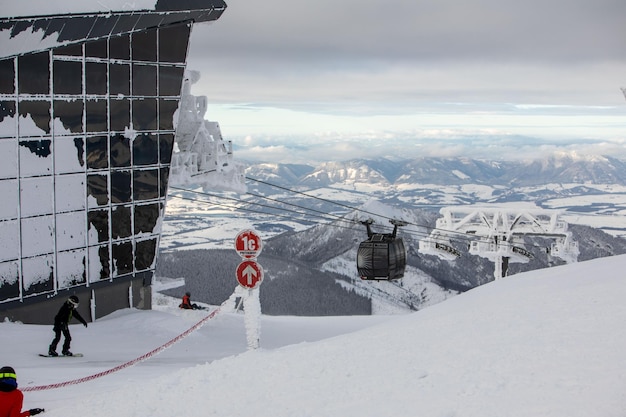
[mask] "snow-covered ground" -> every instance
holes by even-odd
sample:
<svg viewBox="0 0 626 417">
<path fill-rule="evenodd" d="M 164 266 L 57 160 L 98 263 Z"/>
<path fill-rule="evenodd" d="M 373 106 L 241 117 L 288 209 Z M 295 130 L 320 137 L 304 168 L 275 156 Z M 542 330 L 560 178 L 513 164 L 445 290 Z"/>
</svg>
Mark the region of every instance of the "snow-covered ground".
<svg viewBox="0 0 626 417">
<path fill-rule="evenodd" d="M 25 408 L 44 407 L 46 416 L 134 416 L 321 417 L 337 416 L 504 417 L 624 417 L 626 411 L 626 255 L 515 275 L 483 286 L 412 314 L 396 316 L 342 317 L 261 317 L 260 349 L 247 349 L 243 314 L 222 309 L 201 328 L 159 354 L 131 367 L 89 381 L 91 375 L 102 373 L 153 350 L 181 334 L 213 311 L 180 311 L 174 306 L 178 301 L 159 296 L 152 311 L 122 310 L 85 327 L 72 325 L 73 351 L 85 353 L 83 358 L 39 358 L 37 354 L 45 351 L 52 336 L 51 326 L 0 323 L 2 365 L 15 366 L 21 388 L 30 388 L 88 377 L 88 381 L 54 389 L 25 391 Z"/>
</svg>

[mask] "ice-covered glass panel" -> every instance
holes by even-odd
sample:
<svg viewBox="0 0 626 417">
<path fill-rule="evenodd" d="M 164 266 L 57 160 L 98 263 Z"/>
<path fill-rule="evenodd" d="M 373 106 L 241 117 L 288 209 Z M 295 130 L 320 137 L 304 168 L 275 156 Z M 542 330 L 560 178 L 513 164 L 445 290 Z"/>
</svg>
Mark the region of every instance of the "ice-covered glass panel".
<svg viewBox="0 0 626 417">
<path fill-rule="evenodd" d="M 131 161 L 130 140 L 124 136 L 120 134 L 121 135 L 115 135 L 110 137 L 110 149 L 111 167 L 129 167 Z"/>
<path fill-rule="evenodd" d="M 4 59 L 0 61 L 0 94 L 15 94 L 15 76 L 14 59 Z"/>
<path fill-rule="evenodd" d="M 83 100 L 69 99 L 67 100 L 54 100 L 54 117 L 55 123 L 54 128 L 55 132 L 55 136 L 65 135 L 75 133 L 79 133 L 83 132 L 83 127 L 82 123 L 83 117 Z"/>
<path fill-rule="evenodd" d="M 53 63 L 53 78 L 54 82 L 53 87 L 54 94 L 63 94 L 78 95 L 82 94 L 82 63 L 75 61 L 63 61 L 55 60 Z"/>
<path fill-rule="evenodd" d="M 181 92 L 182 82 L 184 74 L 184 67 L 164 66 L 159 66 L 159 96 L 180 96 Z"/>
<path fill-rule="evenodd" d="M 158 169 L 150 169 L 146 170 L 133 170 L 133 197 L 135 201 L 142 200 L 157 199 L 159 194 L 158 179 Z"/>
<path fill-rule="evenodd" d="M 45 214 L 52 214 L 54 211 L 54 185 L 52 176 L 44 176 L 40 177 L 25 178 L 20 181 L 20 197 L 21 217 L 35 216 Z"/>
<path fill-rule="evenodd" d="M 42 139 L 38 140 L 24 140 L 19 142 L 20 175 L 23 177 L 45 175 L 51 175 L 53 168 L 52 143 L 51 139 Z"/>
<path fill-rule="evenodd" d="M 103 132 L 107 131 L 107 123 L 108 119 L 107 108 L 107 101 L 103 99 L 98 99 L 94 100 L 86 100 L 86 132 Z"/>
<path fill-rule="evenodd" d="M 50 84 L 49 53 L 47 51 L 38 53 L 22 55 L 18 57 L 18 90 L 20 94 L 42 94 L 46 95 L 50 94 L 49 88 Z"/>
<path fill-rule="evenodd" d="M 19 114 L 19 129 L 21 137 L 34 136 L 41 136 L 50 134 L 51 128 L 50 102 L 41 100 L 25 100 L 19 102 L 18 106 Z"/>
<path fill-rule="evenodd" d="M 133 141 L 133 162 L 135 166 L 146 165 L 153 165 L 158 163 L 158 140 L 156 135 L 148 134 L 139 134 Z"/>
<path fill-rule="evenodd" d="M 53 49 L 53 56 L 69 56 L 80 57 L 83 53 L 82 44 L 74 44 L 65 46 L 58 47 Z"/>
<path fill-rule="evenodd" d="M 19 258 L 19 238 L 20 228 L 19 230 L 20 223 L 16 220 L 6 220 L 4 221 L 0 221 L 0 261 L 15 260 Z"/>
<path fill-rule="evenodd" d="M 86 213 L 83 211 L 78 211 L 74 212 L 70 212 L 57 214 L 56 219 L 56 228 L 57 250 L 66 250 L 80 248 L 86 246 L 86 237 L 85 233 L 86 225 Z"/>
<path fill-rule="evenodd" d="M 128 241 L 129 242 L 113 243 L 112 246 L 113 276 L 119 276 L 131 273 L 133 272 L 133 248 L 132 242 Z"/>
<path fill-rule="evenodd" d="M 97 136 L 93 137 L 87 137 L 86 140 L 87 166 L 88 169 L 103 169 L 108 168 L 109 159 L 108 150 L 108 143 L 109 141 L 108 136 Z"/>
<path fill-rule="evenodd" d="M 155 237 L 154 239 L 138 241 L 136 242 L 135 269 L 139 271 L 155 268 L 154 262 L 156 257 L 157 244 L 157 240 Z"/>
<path fill-rule="evenodd" d="M 123 170 L 121 171 L 112 171 L 110 175 L 111 177 L 111 200 L 113 204 L 125 203 L 131 201 L 131 170 Z"/>
<path fill-rule="evenodd" d="M 98 243 L 109 241 L 109 209 L 104 209 L 102 210 L 93 210 L 88 212 L 88 243 L 90 246 Z"/>
<path fill-rule="evenodd" d="M 111 211 L 112 235 L 112 239 L 118 239 L 127 238 L 132 235 L 132 229 L 131 227 L 132 223 L 131 219 L 132 215 L 132 206 L 114 206 Z"/>
<path fill-rule="evenodd" d="M 43 255 L 22 260 L 22 278 L 24 295 L 29 295 L 52 290 L 54 285 L 53 281 L 54 259 L 53 255 Z"/>
<path fill-rule="evenodd" d="M 130 94 L 130 68 L 129 64 L 111 63 L 109 67 L 110 87 L 110 94 L 112 98 L 119 95 L 125 96 Z"/>
<path fill-rule="evenodd" d="M 135 130 L 157 130 L 157 99 L 149 99 L 144 99 L 132 100 L 132 108 L 133 114 L 132 119 Z"/>
<path fill-rule="evenodd" d="M 0 262 L 0 299 L 5 300 L 19 297 L 20 293 L 19 278 L 19 268 L 18 263 L 14 261 L 15 262 Z"/>
<path fill-rule="evenodd" d="M 133 72 L 132 77 L 132 94 L 135 96 L 157 96 L 157 66 L 151 65 L 133 64 L 132 68 Z"/>
<path fill-rule="evenodd" d="M 91 95 L 107 95 L 107 64 L 98 62 L 85 62 L 85 82 L 86 94 Z"/>
<path fill-rule="evenodd" d="M 16 219 L 18 217 L 19 195 L 19 187 L 18 182 L 15 178 L 11 180 L 0 180 L 0 195 L 2 199 L 2 204 L 0 204 L 0 220 Z"/>
<path fill-rule="evenodd" d="M 88 207 L 92 208 L 109 204 L 108 183 L 108 173 L 101 173 L 99 174 L 91 174 L 87 176 L 87 185 Z"/>
<path fill-rule="evenodd" d="M 14 101 L 0 101 L 0 138 L 12 138 L 17 136 L 17 126 L 16 109 L 16 105 Z"/>
<path fill-rule="evenodd" d="M 144 233 L 150 233 L 150 234 L 158 232 L 155 228 L 159 219 L 160 213 L 160 206 L 157 202 L 153 204 L 135 206 L 134 215 L 134 234 L 136 235 Z"/>
<path fill-rule="evenodd" d="M 88 249 L 89 259 L 88 258 L 89 276 L 89 282 L 96 282 L 100 280 L 107 279 L 110 277 L 110 259 L 108 246 L 93 246 Z"/>
<path fill-rule="evenodd" d="M 167 27 L 159 28 L 159 59 L 161 62 L 180 63 L 184 63 L 186 60 L 189 37 L 191 28 L 191 24 L 183 24 L 179 25 L 174 25 Z"/>
<path fill-rule="evenodd" d="M 0 140 L 0 155 L 2 155 L 2 164 L 0 164 L 0 179 L 11 178 L 17 178 L 18 170 L 18 145 L 16 141 L 11 139 L 7 140 Z"/>
<path fill-rule="evenodd" d="M 54 146 L 55 150 L 54 154 L 55 162 L 55 173 L 66 173 L 85 172 L 85 152 L 84 137 L 59 137 L 55 139 Z"/>
<path fill-rule="evenodd" d="M 175 113 L 178 108 L 178 100 L 159 100 L 159 129 L 164 130 L 174 130 L 174 119 Z"/>
<path fill-rule="evenodd" d="M 132 59 L 136 61 L 146 61 L 155 62 L 157 59 L 157 36 L 156 29 L 149 30 L 133 33 L 131 41 L 132 43 L 131 47 Z"/>
<path fill-rule="evenodd" d="M 125 98 L 121 99 L 110 99 L 110 127 L 111 131 L 116 131 L 123 132 L 130 127 L 130 101 Z"/>
<path fill-rule="evenodd" d="M 59 289 L 66 288 L 80 284 L 85 283 L 86 279 L 86 249 L 79 249 L 65 252 L 59 252 L 57 256 L 57 285 Z"/>
<path fill-rule="evenodd" d="M 54 253 L 54 219 L 52 215 L 42 216 L 21 219 L 21 230 L 22 256 L 27 257 L 50 253 Z"/>
<path fill-rule="evenodd" d="M 57 213 L 70 211 L 83 210 L 86 208 L 86 182 L 84 174 L 67 174 L 65 175 L 57 175 L 55 179 L 55 187 L 56 211 Z"/>
</svg>

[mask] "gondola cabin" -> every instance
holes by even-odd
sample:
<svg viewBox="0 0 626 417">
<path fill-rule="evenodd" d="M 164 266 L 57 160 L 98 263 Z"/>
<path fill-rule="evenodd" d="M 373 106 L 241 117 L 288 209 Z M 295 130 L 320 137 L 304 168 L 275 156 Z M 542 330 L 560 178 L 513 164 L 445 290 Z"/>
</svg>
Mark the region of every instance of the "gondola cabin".
<svg viewBox="0 0 626 417">
<path fill-rule="evenodd" d="M 390 221 L 394 226 L 393 232 L 385 234 L 381 233 L 373 233 L 370 226 L 373 222 L 370 218 L 369 220 L 360 222 L 367 227 L 368 239 L 360 243 L 357 254 L 357 269 L 362 280 L 391 280 L 403 278 L 406 264 L 406 251 L 403 242 L 401 238 L 396 237 L 397 227 L 407 224 L 403 222 L 392 220 Z"/>
</svg>

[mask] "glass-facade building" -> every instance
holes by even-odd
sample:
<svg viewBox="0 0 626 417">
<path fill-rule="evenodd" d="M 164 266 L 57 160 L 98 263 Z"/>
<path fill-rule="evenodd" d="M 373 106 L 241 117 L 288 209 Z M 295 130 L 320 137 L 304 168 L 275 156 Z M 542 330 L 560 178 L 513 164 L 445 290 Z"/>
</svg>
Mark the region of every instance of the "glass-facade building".
<svg viewBox="0 0 626 417">
<path fill-rule="evenodd" d="M 87 317 L 97 318 L 124 307 L 151 308 L 150 284 L 155 267 L 173 149 L 177 114 L 191 30 L 194 23 L 219 19 L 227 5 L 220 0 L 158 0 L 151 10 L 107 12 L 0 19 L 0 196 L 0 318 L 45 324 L 68 295 L 77 294 Z"/>
</svg>

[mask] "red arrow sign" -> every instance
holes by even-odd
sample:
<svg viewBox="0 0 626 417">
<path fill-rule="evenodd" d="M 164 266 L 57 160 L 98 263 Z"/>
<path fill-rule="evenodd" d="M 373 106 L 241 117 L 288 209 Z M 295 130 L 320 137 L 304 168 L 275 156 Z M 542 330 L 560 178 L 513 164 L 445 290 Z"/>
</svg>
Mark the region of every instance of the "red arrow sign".
<svg viewBox="0 0 626 417">
<path fill-rule="evenodd" d="M 238 281 L 240 285 L 246 288 L 253 289 L 259 284 L 260 284 L 263 278 L 263 270 L 261 266 L 256 262 L 252 260 L 243 260 L 238 266 L 236 272 L 237 281 Z"/>
<path fill-rule="evenodd" d="M 238 253 L 242 258 L 248 259 L 257 258 L 262 248 L 262 241 L 260 237 L 257 233 L 252 230 L 244 230 L 238 234 L 235 240 L 235 248 Z"/>
</svg>

